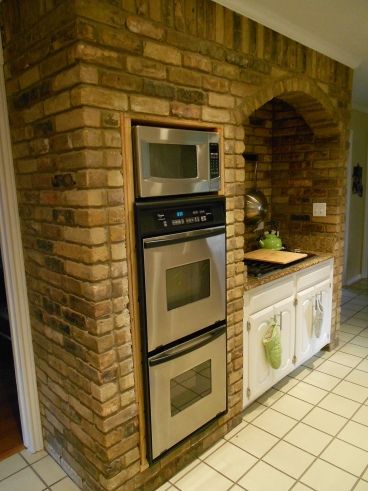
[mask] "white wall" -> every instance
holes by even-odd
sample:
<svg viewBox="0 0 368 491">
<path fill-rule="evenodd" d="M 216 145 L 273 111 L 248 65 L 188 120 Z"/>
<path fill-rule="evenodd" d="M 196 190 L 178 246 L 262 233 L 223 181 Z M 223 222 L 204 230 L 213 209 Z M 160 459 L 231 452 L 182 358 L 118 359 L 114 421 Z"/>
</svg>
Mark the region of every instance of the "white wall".
<svg viewBox="0 0 368 491">
<path fill-rule="evenodd" d="M 365 203 L 367 196 L 367 191 L 366 187 L 367 179 L 367 163 L 368 141 L 368 114 L 356 110 L 352 110 L 351 128 L 353 132 L 352 147 L 351 151 L 352 155 L 352 167 L 359 163 L 363 168 L 363 197 L 360 197 L 356 194 L 351 193 L 350 200 L 349 229 L 347 234 L 348 240 L 346 245 L 347 249 L 347 258 L 345 276 L 346 284 L 350 284 L 364 276 L 363 271 L 363 255 L 368 253 L 364 250 L 364 229 L 365 223 L 368 219 L 365 212 Z M 352 175 L 352 169 L 348 170 Z"/>
</svg>

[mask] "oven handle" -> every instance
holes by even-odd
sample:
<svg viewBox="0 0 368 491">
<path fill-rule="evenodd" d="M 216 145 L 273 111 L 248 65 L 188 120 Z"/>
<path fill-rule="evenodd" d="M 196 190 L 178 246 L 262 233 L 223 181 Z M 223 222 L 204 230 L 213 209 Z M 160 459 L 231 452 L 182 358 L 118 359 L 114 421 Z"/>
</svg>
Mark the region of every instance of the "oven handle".
<svg viewBox="0 0 368 491">
<path fill-rule="evenodd" d="M 169 244 L 184 242 L 195 240 L 199 238 L 205 238 L 218 235 L 225 233 L 225 226 L 219 226 L 210 228 L 195 230 L 184 232 L 143 239 L 143 244 L 145 249 L 147 248 L 160 247 Z"/>
<path fill-rule="evenodd" d="M 171 348 L 167 350 L 162 353 L 155 355 L 148 360 L 150 366 L 155 366 L 174 359 L 187 354 L 213 341 L 217 338 L 221 336 L 226 330 L 226 325 L 222 325 L 209 332 L 204 334 L 193 340 L 186 342 L 179 346 Z"/>
</svg>

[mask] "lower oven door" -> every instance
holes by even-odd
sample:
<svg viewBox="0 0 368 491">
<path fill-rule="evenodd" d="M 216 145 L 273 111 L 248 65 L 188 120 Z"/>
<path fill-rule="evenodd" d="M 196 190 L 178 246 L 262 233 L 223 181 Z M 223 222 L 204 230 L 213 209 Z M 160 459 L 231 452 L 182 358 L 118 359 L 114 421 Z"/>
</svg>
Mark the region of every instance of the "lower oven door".
<svg viewBox="0 0 368 491">
<path fill-rule="evenodd" d="M 151 413 L 151 461 L 222 412 L 226 411 L 226 326 L 220 326 L 207 333 L 152 357 L 148 359 L 149 371 L 149 386 Z"/>
<path fill-rule="evenodd" d="M 212 325 L 225 319 L 225 226 L 196 230 L 149 238 L 143 240 L 144 253 L 144 266 L 148 352 L 176 341 L 201 329 Z"/>
</svg>

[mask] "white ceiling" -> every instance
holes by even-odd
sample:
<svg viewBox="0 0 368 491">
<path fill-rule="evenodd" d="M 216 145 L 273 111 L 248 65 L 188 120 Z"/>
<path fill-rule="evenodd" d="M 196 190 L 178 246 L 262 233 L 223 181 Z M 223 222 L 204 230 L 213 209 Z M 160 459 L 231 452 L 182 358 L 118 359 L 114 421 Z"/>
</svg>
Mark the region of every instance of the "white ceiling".
<svg viewBox="0 0 368 491">
<path fill-rule="evenodd" d="M 353 97 L 352 101 L 355 108 L 368 111 L 368 0 L 215 0 L 219 3 L 297 41 L 330 57 L 354 69 Z"/>
</svg>

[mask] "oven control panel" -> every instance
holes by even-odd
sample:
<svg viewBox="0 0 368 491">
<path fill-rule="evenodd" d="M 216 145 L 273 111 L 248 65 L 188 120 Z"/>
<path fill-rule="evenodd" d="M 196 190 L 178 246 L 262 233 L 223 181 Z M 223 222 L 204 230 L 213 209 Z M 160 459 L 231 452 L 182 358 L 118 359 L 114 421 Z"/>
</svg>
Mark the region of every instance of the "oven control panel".
<svg viewBox="0 0 368 491">
<path fill-rule="evenodd" d="M 140 237 L 164 234 L 172 232 L 211 227 L 225 224 L 225 197 L 213 196 L 212 197 L 190 198 L 150 202 L 142 202 L 136 203 L 136 220 L 137 232 Z"/>
<path fill-rule="evenodd" d="M 154 218 L 159 222 L 160 226 L 166 228 L 169 226 L 175 227 L 179 227 L 185 225 L 190 225 L 211 222 L 213 221 L 213 214 L 211 210 L 207 208 L 199 208 L 197 209 L 177 209 L 166 211 L 161 211 L 154 215 Z"/>
</svg>

